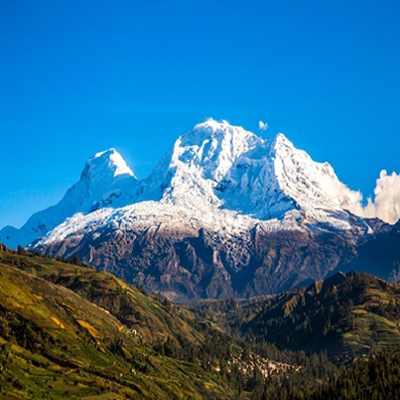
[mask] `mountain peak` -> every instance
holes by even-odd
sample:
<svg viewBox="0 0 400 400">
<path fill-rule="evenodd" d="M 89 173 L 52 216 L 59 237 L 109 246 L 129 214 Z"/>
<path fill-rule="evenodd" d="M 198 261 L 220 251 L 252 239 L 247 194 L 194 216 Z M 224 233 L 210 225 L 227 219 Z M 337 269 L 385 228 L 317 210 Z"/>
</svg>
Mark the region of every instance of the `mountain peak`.
<svg viewBox="0 0 400 400">
<path fill-rule="evenodd" d="M 120 154 L 113 148 L 97 153 L 86 161 L 85 167 L 82 173 L 82 177 L 88 177 L 91 179 L 96 178 L 103 179 L 106 177 L 110 177 L 114 178 L 120 175 L 127 175 L 136 178 L 134 174 Z"/>
<path fill-rule="evenodd" d="M 226 120 L 221 120 L 219 121 L 213 118 L 208 118 L 207 120 L 201 123 L 195 125 L 194 129 L 192 130 L 196 131 L 201 130 L 206 130 L 208 129 L 213 131 L 222 130 L 231 126 Z"/>
<path fill-rule="evenodd" d="M 0 240 L 8 246 L 15 248 L 19 244 L 26 245 L 55 227 L 76 213 L 89 213 L 102 207 L 121 207 L 131 203 L 136 191 L 137 179 L 122 157 L 114 148 L 97 153 L 86 161 L 85 166 L 81 174 L 80 180 L 70 187 L 59 203 L 32 215 L 23 227 L 18 230 L 9 226 L 0 232 Z"/>
<path fill-rule="evenodd" d="M 294 147 L 292 142 L 282 133 L 278 133 L 275 137 L 273 141 L 274 141 L 275 146 L 280 145 L 290 145 L 288 146 Z"/>
<path fill-rule="evenodd" d="M 193 129 L 179 138 L 175 144 L 171 162 L 171 166 L 183 168 L 186 176 L 188 172 L 186 166 L 195 165 L 199 174 L 196 179 L 200 177 L 217 181 L 223 178 L 236 161 L 242 156 L 258 146 L 264 146 L 264 140 L 253 133 L 238 126 L 231 125 L 226 120 L 218 121 L 211 118 L 204 122 L 196 125 Z"/>
<path fill-rule="evenodd" d="M 194 128 L 187 133 L 181 136 L 179 140 L 186 142 L 190 142 L 193 141 L 197 143 L 201 142 L 205 140 L 211 140 L 215 139 L 218 141 L 226 140 L 228 138 L 235 141 L 238 140 L 246 140 L 249 136 L 256 137 L 256 135 L 251 132 L 247 131 L 239 126 L 231 125 L 228 121 L 224 120 L 219 121 L 212 118 L 210 118 L 205 121 L 201 123 L 195 125 Z"/>
</svg>

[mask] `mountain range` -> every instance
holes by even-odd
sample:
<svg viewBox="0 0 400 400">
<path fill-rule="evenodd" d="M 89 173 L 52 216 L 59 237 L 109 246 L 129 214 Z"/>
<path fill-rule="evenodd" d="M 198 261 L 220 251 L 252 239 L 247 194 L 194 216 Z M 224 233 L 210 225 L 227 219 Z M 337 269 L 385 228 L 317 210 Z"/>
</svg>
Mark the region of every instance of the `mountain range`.
<svg viewBox="0 0 400 400">
<path fill-rule="evenodd" d="M 386 279 L 397 274 L 400 260 L 400 251 L 391 245 L 392 257 L 387 257 L 388 241 L 382 240 L 383 236 L 398 238 L 399 224 L 392 225 L 358 216 L 362 194 L 350 189 L 338 179 L 330 164 L 314 162 L 307 153 L 298 149 L 281 133 L 269 141 L 227 122 L 209 119 L 178 138 L 173 147 L 161 160 L 147 178 L 139 180 L 115 149 L 99 153 L 87 160 L 79 181 L 70 188 L 58 204 L 33 215 L 21 229 L 6 226 L 0 233 L 0 242 L 14 248 L 21 245 L 49 256 L 66 258 L 78 257 L 88 264 L 109 272 L 137 285 L 144 285 L 148 290 L 161 293 L 174 300 L 201 298 L 247 297 L 284 291 L 326 276 L 338 268 L 355 262 L 368 247 L 380 248 L 375 254 L 374 272 Z"/>
</svg>

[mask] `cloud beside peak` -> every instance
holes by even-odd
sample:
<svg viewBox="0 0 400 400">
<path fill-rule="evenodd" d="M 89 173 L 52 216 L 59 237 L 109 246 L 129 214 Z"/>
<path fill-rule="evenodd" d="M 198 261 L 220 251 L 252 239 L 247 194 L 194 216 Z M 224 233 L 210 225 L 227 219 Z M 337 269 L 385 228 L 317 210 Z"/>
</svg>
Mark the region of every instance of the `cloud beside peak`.
<svg viewBox="0 0 400 400">
<path fill-rule="evenodd" d="M 354 196 L 350 198 L 347 192 L 347 204 L 344 204 L 345 208 L 355 214 L 365 218 L 378 218 L 390 224 L 396 223 L 400 218 L 400 174 L 394 172 L 390 175 L 388 175 L 386 170 L 382 170 L 379 177 L 376 181 L 376 186 L 374 190 L 374 199 L 368 198 L 367 206 L 363 207 L 362 202 L 362 196 L 360 192 L 354 192 Z M 356 194 L 359 194 L 358 199 Z"/>
<path fill-rule="evenodd" d="M 376 186 L 374 192 L 375 197 L 373 201 L 370 197 L 367 205 L 363 210 L 363 217 L 377 217 L 388 223 L 393 224 L 399 220 L 400 216 L 400 175 L 394 172 L 390 175 L 388 175 L 386 170 L 382 170 L 379 177 L 376 182 Z"/>
<path fill-rule="evenodd" d="M 268 128 L 268 123 L 261 121 L 259 121 L 259 129 L 262 131 L 266 131 Z"/>
</svg>

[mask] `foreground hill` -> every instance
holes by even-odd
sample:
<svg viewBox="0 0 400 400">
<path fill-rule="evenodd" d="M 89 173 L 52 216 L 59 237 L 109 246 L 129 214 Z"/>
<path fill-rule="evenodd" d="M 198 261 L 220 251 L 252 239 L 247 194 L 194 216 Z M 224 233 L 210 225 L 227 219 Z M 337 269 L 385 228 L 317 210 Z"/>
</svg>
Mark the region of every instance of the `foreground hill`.
<svg viewBox="0 0 400 400">
<path fill-rule="evenodd" d="M 392 347 L 400 344 L 400 285 L 388 283 L 376 277 L 362 273 L 339 273 L 325 280 L 318 281 L 307 287 L 283 294 L 240 301 L 236 300 L 207 301 L 190 303 L 189 307 L 198 315 L 220 325 L 226 330 L 248 340 L 271 342 L 282 348 L 312 352 L 327 351 L 329 355 L 341 359 L 354 355 L 366 354 L 379 348 Z"/>
<path fill-rule="evenodd" d="M 160 299 L 156 296 L 147 295 L 143 289 L 139 289 L 122 281 L 111 274 L 97 271 L 93 268 L 82 265 L 78 265 L 30 254 L 23 251 L 24 255 L 20 255 L 10 250 L 0 252 L 0 258 L 1 262 L 24 271 L 34 276 L 42 278 L 55 284 L 69 289 L 90 302 L 108 311 L 129 329 L 136 330 L 145 341 L 153 343 L 159 341 L 174 340 L 177 346 L 181 346 L 179 340 L 188 341 L 194 345 L 199 345 L 203 339 L 195 329 L 183 319 L 183 311 L 175 307 L 165 299 Z M 187 313 L 184 317 L 190 318 L 191 314 Z"/>
<path fill-rule="evenodd" d="M 320 384 L 314 385 L 311 382 L 316 378 L 299 373 L 290 373 L 278 380 L 271 379 L 266 381 L 253 397 L 254 400 L 369 400 L 385 400 L 389 399 L 396 400 L 400 400 L 400 348 L 389 351 L 387 350 L 381 351 L 367 359 L 358 360 L 347 369 L 342 369 Z"/>
<path fill-rule="evenodd" d="M 248 297 L 285 291 L 304 283 L 324 278 L 341 263 L 347 263 L 358 258 L 360 246 L 374 242 L 382 231 L 389 232 L 393 227 L 356 216 L 362 212 L 360 193 L 352 190 L 340 181 L 329 164 L 316 162 L 305 152 L 297 148 L 282 134 L 267 140 L 238 126 L 210 119 L 180 137 L 146 179 L 138 180 L 115 149 L 98 153 L 87 160 L 78 182 L 70 188 L 59 203 L 33 215 L 21 229 L 6 227 L 0 231 L 0 241 L 14 248 L 19 244 L 49 256 L 71 259 L 76 255 L 87 264 L 111 273 L 137 286 L 142 285 L 151 292 L 160 292 L 172 300 L 206 298 Z M 373 267 L 386 279 L 395 266 L 391 261 L 383 268 L 378 264 Z M 380 241 L 379 252 L 384 254 L 392 244 Z"/>
<path fill-rule="evenodd" d="M 210 398 L 227 399 L 232 398 L 234 392 L 218 373 L 204 370 L 199 361 L 207 345 L 207 338 L 184 321 L 173 311 L 156 300 L 106 274 L 100 274 L 88 268 L 63 263 L 30 255 L 21 256 L 3 248 L 0 252 L 0 398 L 9 399 L 86 399 L 141 399 Z M 210 359 L 218 358 L 218 335 L 213 335 L 214 355 Z M 162 352 L 156 352 L 151 344 L 158 340 L 163 347 Z M 42 278 L 38 275 L 74 288 L 76 292 Z M 184 361 L 190 357 L 184 352 L 191 352 L 192 362 Z"/>
<path fill-rule="evenodd" d="M 285 295 L 242 301 L 211 301 L 193 307 L 195 314 L 171 304 L 168 300 L 144 292 L 119 280 L 115 276 L 86 267 L 39 256 L 20 249 L 16 252 L 0 247 L 0 399 L 84 399 L 88 400 L 121 399 L 239 399 L 244 400 L 279 399 L 311 399 L 336 390 L 347 388 L 345 371 L 338 375 L 337 368 L 324 354 L 307 356 L 304 352 L 292 352 L 288 348 L 310 349 L 310 330 L 305 329 L 303 337 L 292 336 L 293 343 L 283 343 L 282 350 L 262 340 L 269 337 L 260 319 L 268 318 L 272 333 L 274 324 L 286 334 L 300 331 L 289 324 L 305 313 L 298 308 L 305 301 L 311 321 L 302 328 L 313 327 L 317 339 L 325 302 L 335 291 L 339 298 L 346 298 L 351 291 L 345 290 L 343 275 Z M 396 286 L 365 275 L 347 274 L 345 279 L 361 297 L 355 308 L 356 321 L 372 321 L 368 313 L 383 315 L 382 321 L 376 323 L 377 332 L 373 331 L 372 340 L 378 347 L 396 343 L 398 331 L 388 331 L 385 320 L 395 322 L 399 314 L 394 305 L 398 297 Z M 385 393 L 395 395 L 398 379 L 396 365 L 385 363 L 376 376 L 387 373 L 383 381 Z M 382 387 L 373 374 L 365 378 L 363 371 L 360 380 L 367 381 L 370 393 L 381 393 Z M 332 317 L 332 326 L 345 326 L 348 315 L 341 305 L 337 322 Z M 247 343 L 233 340 L 223 329 L 239 332 L 243 337 L 253 339 Z M 347 350 L 336 346 L 337 338 L 331 341 L 335 355 L 346 354 Z M 353 329 L 352 334 L 370 335 L 369 331 Z M 288 319 L 277 317 L 282 306 Z M 385 307 L 377 313 L 375 308 L 382 303 Z M 352 385 L 356 393 L 363 388 Z M 195 315 L 203 314 L 209 321 Z M 341 362 L 344 357 L 336 357 L 336 361 Z M 365 286 L 370 292 L 364 294 Z M 319 307 L 312 306 L 313 300 Z"/>
</svg>

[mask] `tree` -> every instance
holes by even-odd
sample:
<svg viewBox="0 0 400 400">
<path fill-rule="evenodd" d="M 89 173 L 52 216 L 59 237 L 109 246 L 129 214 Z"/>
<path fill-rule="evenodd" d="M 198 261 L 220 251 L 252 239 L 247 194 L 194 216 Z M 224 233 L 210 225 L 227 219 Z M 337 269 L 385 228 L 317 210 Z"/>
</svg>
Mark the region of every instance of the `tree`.
<svg viewBox="0 0 400 400">
<path fill-rule="evenodd" d="M 5 380 L 5 376 L 7 369 L 7 368 L 9 361 L 10 351 L 11 345 L 7 342 L 0 346 L 0 393 L 2 392 L 3 384 Z"/>
<path fill-rule="evenodd" d="M 22 256 L 26 255 L 26 250 L 20 245 L 18 245 L 17 249 L 17 253 L 18 255 L 22 255 Z"/>
<path fill-rule="evenodd" d="M 79 256 L 75 255 L 72 258 L 72 264 L 78 265 L 82 265 L 82 262 Z"/>
</svg>

